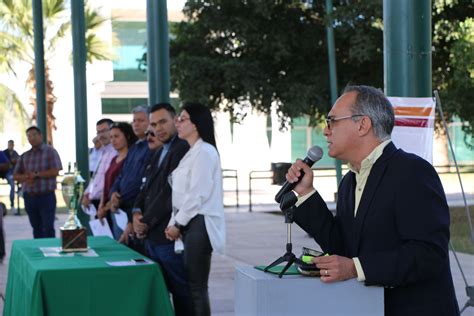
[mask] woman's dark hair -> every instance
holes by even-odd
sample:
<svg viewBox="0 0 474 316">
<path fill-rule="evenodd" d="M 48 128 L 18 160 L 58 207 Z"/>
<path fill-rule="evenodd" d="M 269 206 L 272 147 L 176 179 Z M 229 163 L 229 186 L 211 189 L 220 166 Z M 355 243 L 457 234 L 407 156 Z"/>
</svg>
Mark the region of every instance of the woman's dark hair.
<svg viewBox="0 0 474 316">
<path fill-rule="evenodd" d="M 132 127 L 129 123 L 121 122 L 115 122 L 117 123 L 113 123 L 110 129 L 119 129 L 124 135 L 127 141 L 127 147 L 130 148 L 138 139 L 136 135 L 134 133 Z"/>
<path fill-rule="evenodd" d="M 181 110 L 184 111 L 184 110 L 189 114 L 191 122 L 196 126 L 198 132 L 200 137 L 206 142 L 211 144 L 217 149 L 215 138 L 214 129 L 214 124 L 212 116 L 210 111 L 207 107 L 202 104 L 193 102 L 187 102 L 182 106 Z"/>
</svg>

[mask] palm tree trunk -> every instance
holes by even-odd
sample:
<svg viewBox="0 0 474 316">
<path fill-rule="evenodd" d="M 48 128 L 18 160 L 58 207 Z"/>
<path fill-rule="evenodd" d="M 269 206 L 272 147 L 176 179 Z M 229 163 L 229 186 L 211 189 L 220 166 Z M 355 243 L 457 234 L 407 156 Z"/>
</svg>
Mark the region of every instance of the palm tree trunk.
<svg viewBox="0 0 474 316">
<path fill-rule="evenodd" d="M 49 68 L 47 64 L 45 66 L 46 97 L 46 127 L 47 143 L 53 146 L 53 140 L 52 131 L 57 129 L 55 122 L 55 117 L 53 113 L 55 103 L 57 99 L 53 93 L 54 87 L 53 83 L 49 77 Z M 36 87 L 35 72 L 34 65 L 31 66 L 27 80 L 27 86 L 30 91 L 30 104 L 34 107 L 33 116 L 33 120 L 37 120 L 37 108 L 36 91 Z"/>
</svg>

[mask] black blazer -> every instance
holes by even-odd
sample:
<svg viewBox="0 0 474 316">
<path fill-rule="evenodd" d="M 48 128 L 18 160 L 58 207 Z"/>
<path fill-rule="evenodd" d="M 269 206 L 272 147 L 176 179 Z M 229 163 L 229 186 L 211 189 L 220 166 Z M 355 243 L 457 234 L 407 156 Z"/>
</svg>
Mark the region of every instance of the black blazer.
<svg viewBox="0 0 474 316">
<path fill-rule="evenodd" d="M 142 221 L 148 225 L 147 239 L 153 244 L 167 244 L 172 242 L 166 239 L 164 232 L 170 219 L 172 210 L 171 195 L 171 188 L 168 182 L 168 177 L 171 173 L 178 165 L 180 161 L 189 149 L 189 144 L 176 136 L 172 140 L 169 150 L 160 167 L 158 167 L 158 163 L 164 148 L 159 149 L 152 157 L 145 170 L 144 181 L 140 192 L 135 201 L 134 208 L 141 208 L 143 215 Z"/>
<path fill-rule="evenodd" d="M 335 218 L 317 192 L 296 209 L 294 216 L 295 222 L 311 235 L 322 248 L 326 252 L 351 258 L 359 257 L 366 279 L 365 285 L 385 286 L 385 315 L 459 315 L 459 310 L 455 295 L 450 268 L 448 250 L 450 217 L 443 187 L 435 170 L 427 161 L 415 155 L 407 153 L 390 143 L 385 148 L 382 155 L 373 166 L 369 176 L 355 218 L 354 214 L 356 181 L 354 172 L 348 172 L 342 180 L 338 192 L 337 208 Z"/>
</svg>

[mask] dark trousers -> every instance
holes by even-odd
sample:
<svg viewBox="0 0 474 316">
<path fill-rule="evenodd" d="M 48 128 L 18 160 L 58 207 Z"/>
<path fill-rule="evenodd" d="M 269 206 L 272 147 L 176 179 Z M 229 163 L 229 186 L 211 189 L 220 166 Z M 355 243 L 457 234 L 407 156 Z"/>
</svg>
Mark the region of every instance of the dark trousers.
<svg viewBox="0 0 474 316">
<path fill-rule="evenodd" d="M 56 197 L 54 192 L 45 193 L 36 195 L 24 192 L 24 196 L 25 208 L 29 218 L 30 223 L 33 229 L 33 238 L 42 238 L 55 237 L 55 232 L 54 225 L 56 205 Z"/>
<path fill-rule="evenodd" d="M 10 192 L 9 196 L 10 200 L 10 208 L 13 208 L 14 206 L 15 188 L 15 182 L 13 179 L 13 172 L 11 171 L 9 171 L 6 178 L 10 186 Z"/>
<path fill-rule="evenodd" d="M 3 260 L 5 255 L 5 238 L 3 228 L 3 222 L 4 212 L 6 212 L 6 208 L 4 204 L 0 202 L 0 262 L 1 264 Z"/>
<path fill-rule="evenodd" d="M 164 278 L 168 288 L 172 295 L 175 312 L 175 316 L 188 316 L 193 315 L 192 301 L 186 277 L 184 266 L 183 258 L 182 254 L 176 254 L 174 251 L 174 243 L 159 245 L 152 245 L 147 239 L 146 244 L 147 250 L 150 258 L 159 263 L 162 268 Z"/>
<path fill-rule="evenodd" d="M 184 263 L 192 296 L 195 316 L 207 316 L 211 315 L 208 288 L 209 273 L 210 274 L 212 248 L 207 232 L 203 215 L 197 215 L 187 225 L 183 236 L 184 250 Z"/>
</svg>

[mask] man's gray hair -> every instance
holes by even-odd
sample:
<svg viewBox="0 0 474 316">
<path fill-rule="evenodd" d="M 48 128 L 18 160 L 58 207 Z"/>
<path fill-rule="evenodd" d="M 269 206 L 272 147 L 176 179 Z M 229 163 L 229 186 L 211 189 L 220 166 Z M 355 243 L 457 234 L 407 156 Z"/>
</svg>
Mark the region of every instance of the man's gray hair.
<svg viewBox="0 0 474 316">
<path fill-rule="evenodd" d="M 356 100 L 351 109 L 351 113 L 355 115 L 359 114 L 367 116 L 371 119 L 375 136 L 384 141 L 390 138 L 391 133 L 394 127 L 395 121 L 394 113 L 392 105 L 382 91 L 373 87 L 361 85 L 354 86 L 348 86 L 344 89 L 344 93 L 353 92 L 357 92 Z"/>
<path fill-rule="evenodd" d="M 149 107 L 145 105 L 139 105 L 135 107 L 132 110 L 132 114 L 139 113 L 145 113 L 147 116 L 149 113 Z"/>
</svg>

